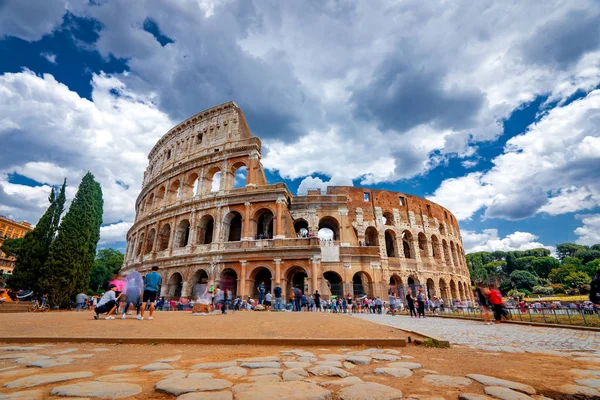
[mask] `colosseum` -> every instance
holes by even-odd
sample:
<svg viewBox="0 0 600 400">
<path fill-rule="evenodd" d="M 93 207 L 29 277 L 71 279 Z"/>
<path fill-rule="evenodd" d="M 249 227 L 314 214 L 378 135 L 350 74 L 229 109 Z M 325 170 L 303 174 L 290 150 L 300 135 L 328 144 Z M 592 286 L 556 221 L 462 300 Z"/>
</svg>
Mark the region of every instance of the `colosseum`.
<svg viewBox="0 0 600 400">
<path fill-rule="evenodd" d="M 123 272 L 136 269 L 143 273 L 157 264 L 164 279 L 160 294 L 168 299 L 193 296 L 209 281 L 227 287 L 244 299 L 257 296 L 257 286 L 263 281 L 268 290 L 280 283 L 286 300 L 293 287 L 298 286 L 311 295 L 317 288 L 325 298 L 331 295 L 364 295 L 386 297 L 390 288 L 402 296 L 409 289 L 422 288 L 429 297 L 438 296 L 446 301 L 471 300 L 470 279 L 458 224 L 451 212 L 437 204 L 409 194 L 355 187 L 328 187 L 325 194 L 317 189 L 300 196 L 293 195 L 284 183 L 267 183 L 261 161 L 261 141 L 251 134 L 243 113 L 233 101 L 198 113 L 173 128 L 160 139 L 149 154 L 149 165 L 144 174 L 142 189 L 136 202 L 136 220 L 127 235 L 127 248 Z"/>
</svg>

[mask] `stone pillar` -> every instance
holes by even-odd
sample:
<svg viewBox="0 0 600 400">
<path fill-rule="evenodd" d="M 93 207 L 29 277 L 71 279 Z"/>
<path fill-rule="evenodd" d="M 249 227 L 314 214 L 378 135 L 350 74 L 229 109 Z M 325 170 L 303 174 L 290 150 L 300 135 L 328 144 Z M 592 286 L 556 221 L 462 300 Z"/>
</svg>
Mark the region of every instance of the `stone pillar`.
<svg viewBox="0 0 600 400">
<path fill-rule="evenodd" d="M 240 260 L 241 269 L 241 273 L 239 279 L 239 287 L 240 285 L 239 294 L 240 298 L 244 299 L 247 296 L 246 291 L 247 289 L 246 284 L 247 264 L 247 260 Z"/>
<path fill-rule="evenodd" d="M 275 285 L 280 284 L 281 284 L 281 264 L 282 260 L 278 258 L 273 260 L 275 264 Z"/>
<path fill-rule="evenodd" d="M 245 209 L 243 225 L 242 230 L 242 236 L 241 240 L 243 241 L 252 240 L 252 238 L 250 235 L 250 223 L 251 203 L 249 202 L 245 202 L 244 205 L 245 205 Z"/>
<path fill-rule="evenodd" d="M 341 208 L 337 210 L 340 217 L 340 227 L 339 231 L 340 235 L 339 239 L 340 241 L 340 246 L 350 246 L 350 242 L 345 242 L 344 238 L 345 238 L 344 232 L 347 225 L 348 211 L 349 210 L 345 208 Z"/>
<path fill-rule="evenodd" d="M 187 247 L 191 248 L 194 244 L 196 244 L 197 229 L 196 222 L 196 212 L 192 211 L 191 213 L 190 220 L 190 233 Z"/>
<path fill-rule="evenodd" d="M 189 287 L 188 282 L 184 282 L 186 281 L 182 282 L 182 286 L 181 297 L 187 298 L 190 294 L 189 293 Z"/>
<path fill-rule="evenodd" d="M 256 186 L 256 173 L 255 169 L 257 168 L 258 164 L 258 156 L 259 158 L 258 152 L 255 150 L 250 153 L 249 158 L 249 165 L 247 169 L 246 186 Z"/>
<path fill-rule="evenodd" d="M 318 257 L 314 256 L 311 260 L 311 270 L 312 280 L 311 285 L 312 283 L 312 288 L 313 294 L 317 289 L 318 291 L 318 280 L 320 260 Z"/>
<path fill-rule="evenodd" d="M 157 249 L 159 237 L 160 231 L 159 233 L 160 226 L 158 222 L 155 225 L 155 235 L 152 251 L 154 253 L 158 252 L 157 251 Z"/>
<path fill-rule="evenodd" d="M 285 197 L 279 197 L 276 202 L 276 213 L 277 211 L 276 220 L 276 228 L 274 236 L 274 239 L 284 239 L 285 235 L 283 231 L 283 206 L 286 202 L 286 201 Z"/>
</svg>

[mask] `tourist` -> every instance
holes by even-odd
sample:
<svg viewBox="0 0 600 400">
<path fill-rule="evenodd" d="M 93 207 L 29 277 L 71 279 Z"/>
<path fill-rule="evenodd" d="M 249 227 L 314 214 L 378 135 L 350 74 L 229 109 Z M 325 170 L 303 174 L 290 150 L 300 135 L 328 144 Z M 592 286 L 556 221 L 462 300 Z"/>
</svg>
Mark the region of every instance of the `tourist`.
<svg viewBox="0 0 600 400">
<path fill-rule="evenodd" d="M 124 282 L 123 278 L 117 275 L 115 275 L 111 281 L 108 283 L 115 285 L 115 294 L 117 298 L 121 298 L 121 301 L 124 301 L 124 296 L 120 296 L 123 291 L 124 286 Z M 123 304 L 120 305 L 123 306 Z"/>
<path fill-rule="evenodd" d="M 393 315 L 391 316 L 395 316 L 396 310 L 396 296 L 394 291 L 393 293 L 390 289 L 390 291 L 388 291 L 388 304 L 390 312 Z"/>
<path fill-rule="evenodd" d="M 418 317 L 421 318 L 425 318 L 425 295 L 423 294 L 422 289 L 418 289 L 417 298 L 417 302 L 418 308 L 417 306 L 418 312 Z"/>
<path fill-rule="evenodd" d="M 314 295 L 314 299 L 315 305 L 317 311 L 320 311 L 321 305 L 321 295 L 320 295 L 318 290 L 316 290 Z"/>
<path fill-rule="evenodd" d="M 294 300 L 295 310 L 296 312 L 300 312 L 301 310 L 301 303 L 302 293 L 301 289 L 297 286 L 296 287 L 294 290 Z"/>
<path fill-rule="evenodd" d="M 134 270 L 127 275 L 125 283 L 125 296 L 126 302 L 123 310 L 122 319 L 126 319 L 127 312 L 130 306 L 132 305 L 136 307 L 136 318 L 140 320 L 140 302 L 142 294 L 143 286 L 143 279 L 140 273 Z"/>
<path fill-rule="evenodd" d="M 504 318 L 506 319 L 508 316 L 507 312 L 504 307 L 502 295 L 500 291 L 496 288 L 494 284 L 489 284 L 489 302 L 491 303 L 494 313 L 495 322 L 496 324 L 500 323 L 501 319 Z"/>
<path fill-rule="evenodd" d="M 158 266 L 153 266 L 152 271 L 145 276 L 144 280 L 143 303 L 142 301 L 140 321 L 144 319 L 144 315 L 147 303 L 150 303 L 149 315 L 148 320 L 153 320 L 153 315 L 155 307 L 155 301 L 156 301 L 159 288 L 162 282 L 162 277 L 158 272 Z"/>
<path fill-rule="evenodd" d="M 111 315 L 117 308 L 117 302 L 121 294 L 118 296 L 116 296 L 116 285 L 110 283 L 109 289 L 102 297 L 98 303 L 98 305 L 95 310 L 94 318 L 97 320 L 99 319 L 99 314 L 107 313 L 105 320 L 111 320 L 116 319 Z"/>
<path fill-rule="evenodd" d="M 76 311 L 82 310 L 83 309 L 87 299 L 87 295 L 85 293 L 81 292 L 82 293 L 77 294 L 76 299 Z"/>
<path fill-rule="evenodd" d="M 342 305 L 343 313 L 346 314 L 347 312 L 347 302 L 346 298 L 342 298 Z"/>
<path fill-rule="evenodd" d="M 439 301 L 437 297 L 438 296 L 434 296 L 431 302 L 431 310 L 433 314 L 434 315 L 438 315 L 437 311 L 439 307 Z"/>
<path fill-rule="evenodd" d="M 406 305 L 409 310 L 411 318 L 412 316 L 417 317 L 417 314 L 415 310 L 415 306 L 414 304 L 415 298 L 413 298 L 411 290 L 408 290 L 407 294 L 406 295 Z"/>
<path fill-rule="evenodd" d="M 375 309 L 377 314 L 381 315 L 382 313 L 382 301 L 380 297 L 378 296 L 375 301 Z"/>
<path fill-rule="evenodd" d="M 257 288 L 258 290 L 259 297 L 258 298 L 258 304 L 263 304 L 265 292 L 265 285 L 264 281 L 260 283 Z"/>
<path fill-rule="evenodd" d="M 239 296 L 235 299 L 234 306 L 234 312 L 236 311 L 240 311 L 241 308 L 243 303 L 242 304 L 242 300 Z"/>
<path fill-rule="evenodd" d="M 592 303 L 597 306 L 600 305 L 600 269 L 596 271 L 596 275 L 595 276 L 591 282 L 590 287 L 590 291 L 589 298 Z"/>
<path fill-rule="evenodd" d="M 477 285 L 476 294 L 477 300 L 479 304 L 480 310 L 484 320 L 484 324 L 487 325 L 492 324 L 491 320 L 490 311 L 489 305 L 490 305 L 488 297 L 491 291 L 481 283 Z"/>
<path fill-rule="evenodd" d="M 282 297 L 282 289 L 279 283 L 277 283 L 274 289 L 275 303 L 275 310 L 278 311 L 282 311 L 283 302 Z"/>
<path fill-rule="evenodd" d="M 265 296 L 264 306 L 265 306 L 267 312 L 270 312 L 272 303 L 272 295 L 268 290 Z"/>
<path fill-rule="evenodd" d="M 439 302 L 440 306 L 438 307 L 440 307 L 440 311 L 443 312 L 444 312 L 444 299 L 442 298 L 440 298 Z"/>
<path fill-rule="evenodd" d="M 304 293 L 301 297 L 301 310 L 306 312 L 307 311 L 307 306 L 308 302 L 305 294 Z"/>
</svg>

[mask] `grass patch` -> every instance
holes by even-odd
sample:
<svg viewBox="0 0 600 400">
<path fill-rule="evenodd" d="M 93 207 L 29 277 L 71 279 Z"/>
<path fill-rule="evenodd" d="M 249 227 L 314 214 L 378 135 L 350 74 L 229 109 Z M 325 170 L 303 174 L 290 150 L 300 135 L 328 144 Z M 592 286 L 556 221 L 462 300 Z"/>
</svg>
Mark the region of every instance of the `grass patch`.
<svg viewBox="0 0 600 400">
<path fill-rule="evenodd" d="M 448 348 L 450 347 L 448 343 L 446 342 L 440 342 L 439 340 L 431 338 L 427 338 L 422 342 L 423 346 L 433 348 Z"/>
</svg>

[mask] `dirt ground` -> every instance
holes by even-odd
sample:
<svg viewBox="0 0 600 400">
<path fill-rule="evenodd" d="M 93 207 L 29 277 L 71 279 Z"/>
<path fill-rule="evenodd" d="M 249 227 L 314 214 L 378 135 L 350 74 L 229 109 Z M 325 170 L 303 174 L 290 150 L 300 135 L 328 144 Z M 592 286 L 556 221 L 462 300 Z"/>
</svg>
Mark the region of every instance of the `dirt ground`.
<svg viewBox="0 0 600 400">
<path fill-rule="evenodd" d="M 307 338 L 403 338 L 407 336 L 404 331 L 353 318 L 349 315 L 322 313 L 261 312 L 245 311 L 222 315 L 192 316 L 190 312 L 156 312 L 154 321 L 138 321 L 131 314 L 127 320 L 120 320 L 120 315 L 114 320 L 94 320 L 92 311 L 63 312 L 0 314 L 0 337 L 18 336 L 31 337 L 98 337 L 119 338 L 156 337 L 193 337 L 216 338 L 220 337 L 239 338 L 269 338 L 284 337 Z"/>
<path fill-rule="evenodd" d="M 572 383 L 575 376 L 568 371 L 573 368 L 583 368 L 582 363 L 565 358 L 546 355 L 518 354 L 495 354 L 483 351 L 477 352 L 465 347 L 453 347 L 449 349 L 426 348 L 421 346 L 410 345 L 399 349 L 402 356 L 411 356 L 415 359 L 404 360 L 423 364 L 423 369 L 414 370 L 414 375 L 407 378 L 395 378 L 373 375 L 373 368 L 385 366 L 386 362 L 380 361 L 370 365 L 354 367 L 350 372 L 366 381 L 381 383 L 402 390 L 405 398 L 412 394 L 443 396 L 447 399 L 457 399 L 459 394 L 465 392 L 483 394 L 483 386 L 475 383 L 464 389 L 451 389 L 428 386 L 422 382 L 423 376 L 429 374 L 423 370 L 434 370 L 441 374 L 461 376 L 471 373 L 484 374 L 529 384 L 544 394 L 552 394 L 551 398 L 573 399 L 577 397 L 560 397 L 553 393 L 566 383 Z M 143 393 L 133 398 L 140 399 L 173 399 L 173 396 L 153 391 L 154 385 L 162 376 L 140 371 L 139 367 L 166 357 L 182 355 L 182 358 L 173 363 L 174 369 L 190 371 L 191 366 L 198 362 L 228 361 L 240 358 L 279 355 L 279 351 L 290 350 L 290 347 L 258 346 L 140 345 L 59 344 L 34 352 L 45 356 L 62 349 L 75 348 L 79 349 L 71 354 L 94 354 L 92 358 L 80 359 L 70 365 L 41 370 L 37 368 L 19 368 L 24 372 L 11 376 L 4 376 L 5 371 L 0 371 L 0 384 L 31 374 L 82 371 L 94 372 L 95 377 L 117 373 L 109 370 L 111 366 L 127 364 L 137 364 L 138 368 L 120 373 L 130 374 L 132 382 L 140 384 L 143 388 Z M 365 349 L 360 347 L 303 347 L 304 350 L 319 354 L 343 353 L 349 351 L 357 351 Z M 16 366 L 12 360 L 0 360 L 0 369 Z M 32 388 L 45 390 L 49 393 L 51 388 L 62 384 L 53 384 Z M 235 383 L 243 381 L 227 377 L 223 377 Z M 336 379 L 313 377 L 315 381 Z M 10 392 L 1 387 L 0 393 Z M 282 362 L 293 357 L 282 357 Z M 218 371 L 211 371 L 218 377 Z"/>
</svg>

